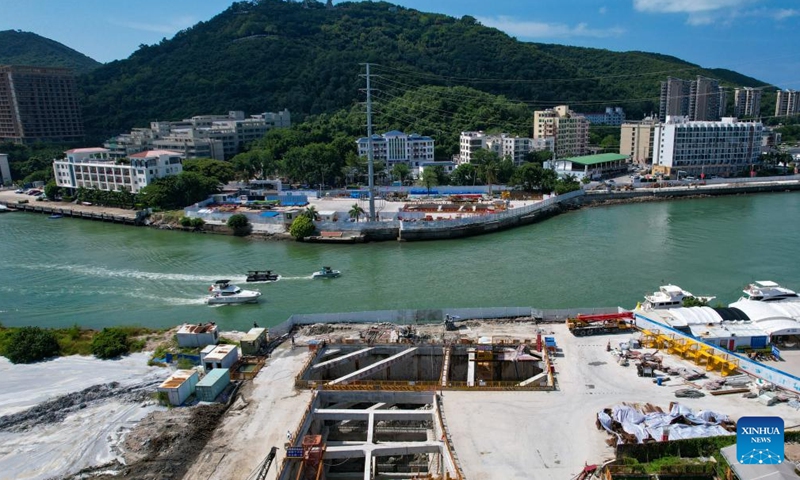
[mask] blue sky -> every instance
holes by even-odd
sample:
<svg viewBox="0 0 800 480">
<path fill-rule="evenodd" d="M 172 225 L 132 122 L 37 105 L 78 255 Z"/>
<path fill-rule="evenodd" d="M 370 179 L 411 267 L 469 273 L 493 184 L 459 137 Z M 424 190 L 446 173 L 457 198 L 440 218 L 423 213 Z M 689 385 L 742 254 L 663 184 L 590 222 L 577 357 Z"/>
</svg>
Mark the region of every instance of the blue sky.
<svg viewBox="0 0 800 480">
<path fill-rule="evenodd" d="M 610 49 L 616 51 L 639 50 L 672 55 L 705 67 L 728 68 L 784 88 L 800 89 L 800 0 L 437 0 L 395 0 L 402 6 L 459 17 L 465 15 L 476 17 L 482 24 L 500 29 L 520 40 Z M 15 29 L 33 32 L 60 42 L 101 62 L 126 58 L 142 44 L 153 44 L 201 21 L 207 20 L 231 5 L 231 0 L 0 0 L 0 30 Z"/>
</svg>

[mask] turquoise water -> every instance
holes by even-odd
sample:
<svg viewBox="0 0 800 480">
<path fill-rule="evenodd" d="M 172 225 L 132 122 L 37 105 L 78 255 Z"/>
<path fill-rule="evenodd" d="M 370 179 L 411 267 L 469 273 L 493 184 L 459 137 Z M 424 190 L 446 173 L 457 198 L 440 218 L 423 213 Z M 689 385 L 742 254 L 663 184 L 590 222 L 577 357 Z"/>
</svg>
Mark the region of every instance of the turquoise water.
<svg viewBox="0 0 800 480">
<path fill-rule="evenodd" d="M 800 233 L 800 194 L 783 193 L 599 207 L 571 212 L 534 225 L 490 235 L 450 241 L 397 243 L 389 242 L 360 245 L 327 245 L 255 240 L 131 227 L 76 219 L 49 220 L 45 215 L 14 213 L 0 215 L 0 321 L 5 325 L 69 326 L 75 323 L 96 328 L 120 324 L 164 327 L 186 322 L 216 321 L 224 329 L 244 329 L 257 322 L 262 326 L 276 325 L 293 313 L 333 312 L 409 308 L 504 306 L 533 306 L 539 308 L 634 306 L 645 294 L 671 282 L 699 295 L 712 294 L 725 303 L 737 300 L 744 285 L 753 280 L 774 280 L 796 290 L 800 288 L 800 262 L 795 252 Z M 228 278 L 263 293 L 261 304 L 211 307 L 202 303 L 209 285 L 218 278 Z M 272 269 L 284 277 L 272 284 L 243 284 L 247 269 Z M 325 264 L 344 272 L 335 280 L 310 280 L 310 274 Z"/>
</svg>

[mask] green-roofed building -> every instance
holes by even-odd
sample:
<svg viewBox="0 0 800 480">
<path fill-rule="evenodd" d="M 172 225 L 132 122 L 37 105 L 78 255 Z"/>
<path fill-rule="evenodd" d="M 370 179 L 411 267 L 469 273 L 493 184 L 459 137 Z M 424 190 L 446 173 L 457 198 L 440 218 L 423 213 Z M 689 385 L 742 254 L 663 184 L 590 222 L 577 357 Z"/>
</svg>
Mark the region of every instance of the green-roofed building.
<svg viewBox="0 0 800 480">
<path fill-rule="evenodd" d="M 592 179 L 598 179 L 603 176 L 616 173 L 626 172 L 629 159 L 628 155 L 612 153 L 599 154 L 566 158 L 555 161 L 555 168 L 559 175 L 573 175 L 579 180 L 586 176 Z"/>
</svg>

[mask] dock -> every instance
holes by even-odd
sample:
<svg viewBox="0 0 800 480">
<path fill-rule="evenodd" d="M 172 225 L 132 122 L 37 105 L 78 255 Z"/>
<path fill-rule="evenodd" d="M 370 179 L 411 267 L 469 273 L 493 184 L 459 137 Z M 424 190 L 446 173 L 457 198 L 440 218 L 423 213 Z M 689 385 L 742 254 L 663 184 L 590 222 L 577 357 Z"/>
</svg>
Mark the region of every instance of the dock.
<svg viewBox="0 0 800 480">
<path fill-rule="evenodd" d="M 144 225 L 143 221 L 143 216 L 140 212 L 132 211 L 129 215 L 100 212 L 84 210 L 77 206 L 69 208 L 47 205 L 42 205 L 38 203 L 17 203 L 5 201 L 0 201 L 0 204 L 4 205 L 11 210 L 50 215 L 60 215 L 64 217 L 75 218 L 80 218 L 98 221 L 131 225 Z"/>
</svg>

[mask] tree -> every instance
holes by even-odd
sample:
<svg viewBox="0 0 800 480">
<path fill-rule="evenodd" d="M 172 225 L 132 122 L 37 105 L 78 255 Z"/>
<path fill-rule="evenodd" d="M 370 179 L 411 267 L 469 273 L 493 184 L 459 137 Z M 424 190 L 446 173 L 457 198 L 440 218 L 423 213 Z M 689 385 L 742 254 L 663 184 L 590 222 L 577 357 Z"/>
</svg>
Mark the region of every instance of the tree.
<svg viewBox="0 0 800 480">
<path fill-rule="evenodd" d="M 308 218 L 313 221 L 317 220 L 318 218 L 318 213 L 315 206 L 311 205 L 309 205 L 301 214 L 301 216 L 304 216 Z"/>
<path fill-rule="evenodd" d="M 191 220 L 191 226 L 196 230 L 200 230 L 205 224 L 205 220 L 204 222 L 203 218 L 197 217 L 193 217 Z"/>
<path fill-rule="evenodd" d="M 558 180 L 555 187 L 555 192 L 559 195 L 573 191 L 578 190 L 581 188 L 580 184 L 573 175 L 567 175 L 566 176 Z"/>
<path fill-rule="evenodd" d="M 685 297 L 682 301 L 682 307 L 697 307 L 708 306 L 708 301 L 703 299 L 698 298 L 693 296 L 688 296 L 690 297 Z"/>
<path fill-rule="evenodd" d="M 194 159 L 187 159 L 183 161 L 183 172 L 194 172 L 206 178 L 214 178 L 220 183 L 225 184 L 236 178 L 236 172 L 231 163 L 208 158 L 198 158 Z"/>
<path fill-rule="evenodd" d="M 558 174 L 554 170 L 550 169 L 544 169 L 542 173 L 541 191 L 545 193 L 554 191 L 559 182 Z"/>
<path fill-rule="evenodd" d="M 526 191 L 533 191 L 541 188 L 544 175 L 544 171 L 541 165 L 537 163 L 525 163 L 514 172 L 511 179 L 511 185 L 522 187 Z"/>
<path fill-rule="evenodd" d="M 537 151 L 531 151 L 524 155 L 524 161 L 526 162 L 537 163 L 541 165 L 546 161 L 550 161 L 553 157 L 553 153 L 548 150 L 541 150 Z"/>
<path fill-rule="evenodd" d="M 422 185 L 426 187 L 427 191 L 427 195 L 430 196 L 431 188 L 437 186 L 439 183 L 437 172 L 432 168 L 428 167 L 429 168 L 424 168 L 420 181 Z"/>
<path fill-rule="evenodd" d="M 315 225 L 309 217 L 304 215 L 300 215 L 295 218 L 290 227 L 289 233 L 294 239 L 300 240 L 309 236 L 313 235 L 316 229 Z"/>
<path fill-rule="evenodd" d="M 45 195 L 48 199 L 53 200 L 59 197 L 60 195 L 61 188 L 57 186 L 55 180 L 51 180 L 45 185 L 44 191 Z"/>
<path fill-rule="evenodd" d="M 28 326 L 19 328 L 10 334 L 7 346 L 4 355 L 13 363 L 30 363 L 58 355 L 60 350 L 56 337 L 51 331 L 36 327 Z"/>
<path fill-rule="evenodd" d="M 397 163 L 392 169 L 392 176 L 399 177 L 401 184 L 404 184 L 405 179 L 410 173 L 410 169 L 408 165 L 404 163 Z"/>
<path fill-rule="evenodd" d="M 247 216 L 241 213 L 235 214 L 228 218 L 226 225 L 233 230 L 235 236 L 245 236 L 249 234 L 252 228 L 249 220 Z"/>
<path fill-rule="evenodd" d="M 451 183 L 455 185 L 475 185 L 478 177 L 478 172 L 476 166 L 470 163 L 464 163 L 455 168 L 455 169 L 450 176 Z"/>
<path fill-rule="evenodd" d="M 129 352 L 128 341 L 128 335 L 124 330 L 117 328 L 104 328 L 101 332 L 97 333 L 92 340 L 91 347 L 92 354 L 101 359 L 108 359 L 118 357 Z"/>
<path fill-rule="evenodd" d="M 357 204 L 353 204 L 353 205 L 348 213 L 349 213 L 350 218 L 355 219 L 356 223 L 357 222 L 359 221 L 359 217 L 365 213 L 364 209 Z"/>
</svg>

